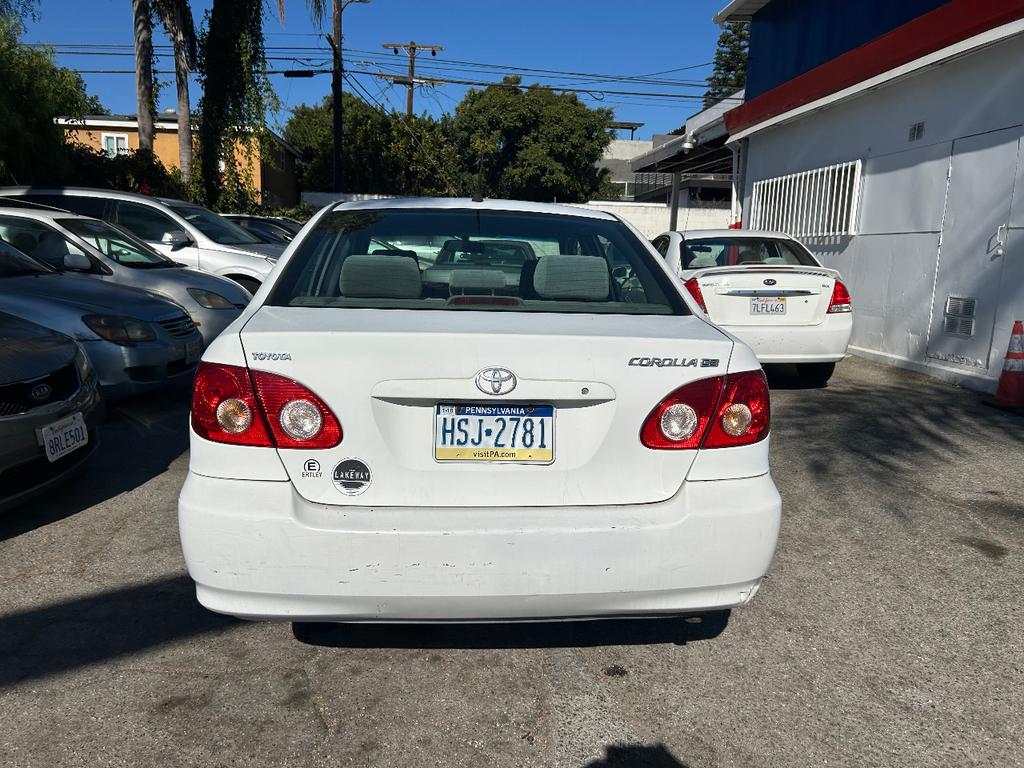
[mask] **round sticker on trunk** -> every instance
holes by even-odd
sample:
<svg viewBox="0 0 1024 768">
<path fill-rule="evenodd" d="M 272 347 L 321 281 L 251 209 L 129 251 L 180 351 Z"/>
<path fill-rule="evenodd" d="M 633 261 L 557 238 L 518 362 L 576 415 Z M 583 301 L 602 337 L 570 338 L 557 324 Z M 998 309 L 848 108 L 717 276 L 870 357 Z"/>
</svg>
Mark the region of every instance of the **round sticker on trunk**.
<svg viewBox="0 0 1024 768">
<path fill-rule="evenodd" d="M 371 473 L 367 465 L 359 459 L 349 458 L 342 461 L 335 466 L 332 475 L 333 481 L 337 489 L 346 495 L 353 496 L 361 494 L 369 487 L 371 480 Z"/>
</svg>

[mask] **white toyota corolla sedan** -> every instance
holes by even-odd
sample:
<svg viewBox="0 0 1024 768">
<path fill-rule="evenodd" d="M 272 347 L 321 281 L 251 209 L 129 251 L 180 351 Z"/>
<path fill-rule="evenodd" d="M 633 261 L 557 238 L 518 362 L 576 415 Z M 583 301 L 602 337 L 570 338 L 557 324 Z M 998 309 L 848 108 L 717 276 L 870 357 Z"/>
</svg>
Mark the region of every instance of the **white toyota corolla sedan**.
<svg viewBox="0 0 1024 768">
<path fill-rule="evenodd" d="M 809 383 L 824 385 L 832 375 L 836 363 L 846 355 L 853 324 L 851 297 L 838 271 L 822 266 L 804 245 L 784 233 L 747 230 L 704 230 L 664 233 L 652 242 L 674 273 L 711 320 L 749 345 L 762 363 L 796 363 L 800 376 Z"/>
<path fill-rule="evenodd" d="M 610 214 L 564 206 L 498 201 L 414 199 L 358 202 L 328 207 L 302 231 L 241 317 L 210 345 L 197 372 L 192 406 L 190 471 L 178 501 L 182 547 L 200 602 L 211 610 L 246 618 L 303 621 L 443 621 L 530 620 L 699 613 L 742 605 L 753 597 L 773 557 L 780 521 L 780 499 L 768 470 L 769 394 L 757 357 L 706 320 L 639 232 Z M 446 292 L 422 279 L 432 260 L 389 243 L 431 243 L 470 267 L 451 271 Z M 531 245 L 521 249 L 486 247 L 497 240 Z M 510 259 L 521 259 L 517 280 L 509 280 Z"/>
</svg>

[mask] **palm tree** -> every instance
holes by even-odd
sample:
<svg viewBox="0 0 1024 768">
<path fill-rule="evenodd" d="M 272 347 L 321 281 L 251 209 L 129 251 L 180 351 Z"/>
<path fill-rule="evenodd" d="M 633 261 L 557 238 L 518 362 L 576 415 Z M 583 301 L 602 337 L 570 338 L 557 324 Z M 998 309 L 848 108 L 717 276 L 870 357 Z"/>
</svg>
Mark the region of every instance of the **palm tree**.
<svg viewBox="0 0 1024 768">
<path fill-rule="evenodd" d="M 183 178 L 187 184 L 190 177 L 193 160 L 193 145 L 189 88 L 189 73 L 195 67 L 197 55 L 197 37 L 188 0 L 154 0 L 154 5 L 163 26 L 172 42 L 174 53 L 177 94 L 178 139 L 179 143 L 179 163 Z"/>
<path fill-rule="evenodd" d="M 152 26 L 152 12 L 148 0 L 132 0 L 135 54 L 135 79 L 137 102 L 137 113 L 140 149 L 152 151 L 153 147 L 155 106 L 154 101 Z"/>
</svg>

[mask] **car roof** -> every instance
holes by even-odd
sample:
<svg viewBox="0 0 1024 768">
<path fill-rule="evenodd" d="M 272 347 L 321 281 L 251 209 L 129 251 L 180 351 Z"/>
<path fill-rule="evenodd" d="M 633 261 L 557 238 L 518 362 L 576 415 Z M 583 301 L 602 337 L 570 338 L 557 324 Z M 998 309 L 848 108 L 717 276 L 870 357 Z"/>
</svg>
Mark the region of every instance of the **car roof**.
<svg viewBox="0 0 1024 768">
<path fill-rule="evenodd" d="M 109 199 L 169 204 L 189 203 L 178 199 L 159 197 L 137 193 L 100 188 L 76 187 L 72 186 L 60 187 L 26 186 L 9 186 L 0 188 L 0 196 L 15 196 L 27 194 L 38 194 L 103 197 Z"/>
<path fill-rule="evenodd" d="M 408 198 L 393 198 L 334 203 L 333 210 L 375 210 L 401 208 L 410 209 L 467 209 L 550 214 L 608 220 L 616 220 L 614 216 L 604 211 L 571 205 L 495 199 L 476 201 L 470 198 L 447 198 L 412 197 Z"/>
<path fill-rule="evenodd" d="M 794 240 L 792 236 L 784 232 L 764 230 L 732 229 L 706 229 L 702 230 L 690 230 L 676 231 L 686 239 L 699 238 L 718 238 L 747 239 L 768 238 Z"/>
<path fill-rule="evenodd" d="M 57 219 L 74 219 L 97 220 L 93 217 L 85 216 L 69 212 L 58 210 L 48 210 L 42 209 L 38 210 L 25 208 L 4 206 L 2 198 L 0 198 L 0 215 L 40 220 L 51 221 Z"/>
</svg>

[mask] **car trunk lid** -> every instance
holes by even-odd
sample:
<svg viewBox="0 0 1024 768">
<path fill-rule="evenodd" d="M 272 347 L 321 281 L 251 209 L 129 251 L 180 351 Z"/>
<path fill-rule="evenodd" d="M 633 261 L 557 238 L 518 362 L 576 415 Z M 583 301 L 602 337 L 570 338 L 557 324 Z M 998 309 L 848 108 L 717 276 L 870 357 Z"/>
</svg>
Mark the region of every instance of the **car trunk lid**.
<svg viewBox="0 0 1024 768">
<path fill-rule="evenodd" d="M 824 267 L 806 266 L 763 265 L 724 267 L 703 269 L 684 274 L 684 278 L 697 280 L 711 321 L 723 326 L 750 325 L 804 326 L 820 324 L 825 318 L 838 272 Z"/>
<path fill-rule="evenodd" d="M 654 451 L 641 446 L 638 435 L 644 418 L 664 396 L 686 382 L 726 373 L 734 342 L 697 317 L 504 312 L 262 307 L 244 327 L 241 337 L 249 367 L 290 377 L 314 391 L 338 416 L 345 436 L 337 447 L 325 450 L 279 449 L 279 455 L 298 493 L 310 502 L 342 506 L 529 506 L 635 504 L 664 500 L 679 491 L 696 451 Z M 553 407 L 553 461 L 535 464 L 435 460 L 434 445 L 438 404 Z M 477 374 L 498 366 L 514 373 L 517 385 L 511 392 L 496 396 L 477 387 Z M 361 464 L 369 471 L 368 485 L 346 489 L 334 481 L 335 470 L 342 465 L 341 474 Z"/>
</svg>

